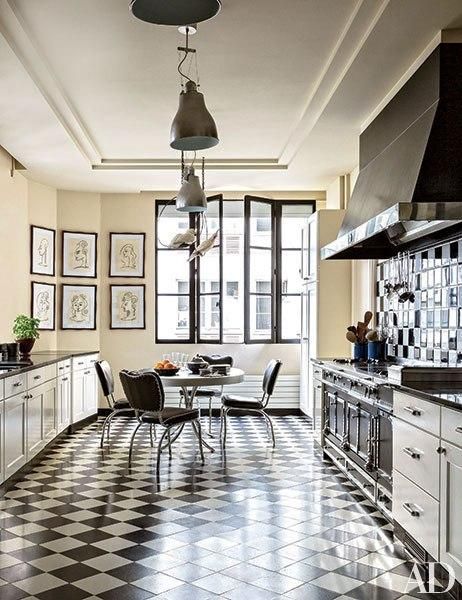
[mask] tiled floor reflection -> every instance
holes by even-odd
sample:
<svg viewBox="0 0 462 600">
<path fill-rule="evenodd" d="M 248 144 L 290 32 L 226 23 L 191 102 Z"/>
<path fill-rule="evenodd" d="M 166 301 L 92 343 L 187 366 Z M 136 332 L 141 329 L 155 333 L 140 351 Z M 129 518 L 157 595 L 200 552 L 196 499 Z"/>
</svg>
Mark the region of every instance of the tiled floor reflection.
<svg viewBox="0 0 462 600">
<path fill-rule="evenodd" d="M 111 430 L 111 443 L 103 452 L 99 448 L 99 424 L 94 424 L 57 443 L 38 466 L 0 499 L 0 600 L 35 598 L 43 600 L 77 600 L 85 598 L 108 600 L 143 600 L 154 597 L 171 600 L 204 600 L 218 597 L 241 600 L 263 600 L 277 598 L 312 600 L 390 600 L 426 597 L 407 588 L 411 566 L 392 540 L 391 529 L 367 501 L 329 463 L 324 463 L 314 448 L 309 423 L 301 417 L 274 417 L 277 440 L 276 451 L 267 446 L 265 425 L 255 417 L 232 417 L 226 458 L 219 450 L 214 454 L 206 453 L 206 464 L 200 465 L 192 436 L 188 430 L 175 445 L 171 463 L 167 454 L 163 457 L 161 491 L 156 488 L 149 437 L 140 437 L 131 472 L 126 469 L 128 442 L 134 423 L 120 420 Z"/>
</svg>

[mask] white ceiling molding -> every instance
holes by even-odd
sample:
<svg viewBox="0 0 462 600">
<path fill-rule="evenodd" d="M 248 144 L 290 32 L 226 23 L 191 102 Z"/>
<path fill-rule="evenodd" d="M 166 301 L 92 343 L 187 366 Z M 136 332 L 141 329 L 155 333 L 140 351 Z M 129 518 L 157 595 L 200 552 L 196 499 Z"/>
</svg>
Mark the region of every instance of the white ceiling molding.
<svg viewBox="0 0 462 600">
<path fill-rule="evenodd" d="M 44 58 L 31 34 L 27 30 L 23 19 L 13 0 L 0 0 L 0 33 L 13 51 L 61 124 L 83 157 L 91 164 L 101 159 L 101 154 L 84 125 L 80 117 L 67 96 L 52 70 Z"/>
<path fill-rule="evenodd" d="M 293 126 L 291 134 L 280 156 L 281 162 L 290 164 L 322 115 L 326 107 L 347 74 L 350 68 L 384 12 L 390 0 L 383 0 L 379 4 L 374 0 L 358 0 L 358 1 L 333 50 L 320 77 L 316 83 L 299 121 Z"/>
<path fill-rule="evenodd" d="M 129 158 L 121 158 L 105 159 L 103 158 L 100 164 L 96 164 L 92 165 L 92 169 L 96 171 L 115 170 L 179 170 L 181 167 L 181 160 L 177 159 L 166 159 L 144 158 L 139 159 Z M 289 165 L 280 163 L 277 159 L 215 159 L 207 158 L 205 162 L 207 170 L 287 170 Z M 196 162 L 199 164 L 199 157 Z M 185 159 L 187 163 L 190 159 Z"/>
</svg>

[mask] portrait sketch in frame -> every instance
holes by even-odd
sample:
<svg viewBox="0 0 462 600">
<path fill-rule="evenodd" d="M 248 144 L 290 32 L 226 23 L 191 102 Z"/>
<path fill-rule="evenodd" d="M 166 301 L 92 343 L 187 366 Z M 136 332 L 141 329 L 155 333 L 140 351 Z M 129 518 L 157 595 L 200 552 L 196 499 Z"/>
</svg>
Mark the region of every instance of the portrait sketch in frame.
<svg viewBox="0 0 462 600">
<path fill-rule="evenodd" d="M 96 330 L 96 295 L 97 285 L 80 285 L 62 284 L 61 329 L 90 330 Z"/>
<path fill-rule="evenodd" d="M 110 232 L 110 261 L 109 276 L 125 278 L 133 277 L 142 278 L 145 276 L 145 233 L 118 233 Z"/>
<path fill-rule="evenodd" d="M 33 274 L 55 276 L 55 247 L 56 231 L 53 229 L 32 225 L 31 224 L 30 235 L 30 273 Z"/>
<path fill-rule="evenodd" d="M 97 233 L 79 232 L 63 231 L 62 238 L 62 276 L 67 277 L 96 278 L 97 274 Z"/>
<path fill-rule="evenodd" d="M 56 288 L 55 284 L 51 284 L 34 281 L 31 282 L 31 316 L 40 320 L 39 330 L 51 330 L 55 330 L 55 315 L 56 293 Z"/>
<path fill-rule="evenodd" d="M 145 329 L 145 285 L 111 285 L 110 302 L 110 310 L 111 316 L 110 329 Z"/>
</svg>

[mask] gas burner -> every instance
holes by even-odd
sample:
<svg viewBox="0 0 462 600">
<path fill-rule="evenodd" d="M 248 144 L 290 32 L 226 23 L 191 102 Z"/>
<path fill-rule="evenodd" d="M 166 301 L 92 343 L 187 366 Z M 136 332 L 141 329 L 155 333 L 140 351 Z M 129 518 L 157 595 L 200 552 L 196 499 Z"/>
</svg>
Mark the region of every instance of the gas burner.
<svg viewBox="0 0 462 600">
<path fill-rule="evenodd" d="M 349 364 L 351 365 L 359 363 L 360 361 L 359 359 L 349 358 L 351 359 L 343 358 L 336 358 L 332 360 L 334 363 L 343 364 Z"/>
</svg>

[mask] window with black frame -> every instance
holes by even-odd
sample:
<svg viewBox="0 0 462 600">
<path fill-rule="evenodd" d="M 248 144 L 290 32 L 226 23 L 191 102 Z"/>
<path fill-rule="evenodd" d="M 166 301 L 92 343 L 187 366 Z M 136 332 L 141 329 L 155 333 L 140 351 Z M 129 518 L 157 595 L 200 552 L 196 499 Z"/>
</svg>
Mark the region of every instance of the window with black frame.
<svg viewBox="0 0 462 600">
<path fill-rule="evenodd" d="M 225 200 L 220 196 L 209 198 L 206 222 L 193 214 L 177 213 L 174 205 L 159 200 L 156 205 L 156 342 L 161 343 L 255 343 L 298 342 L 300 335 L 300 281 L 301 231 L 308 218 L 315 209 L 315 201 L 277 201 L 261 198 L 247 197 L 243 200 Z M 195 228 L 199 244 L 219 230 L 219 234 L 213 247 L 204 256 L 188 262 L 193 248 L 174 250 L 168 248 L 168 242 L 177 234 L 189 228 Z"/>
</svg>

